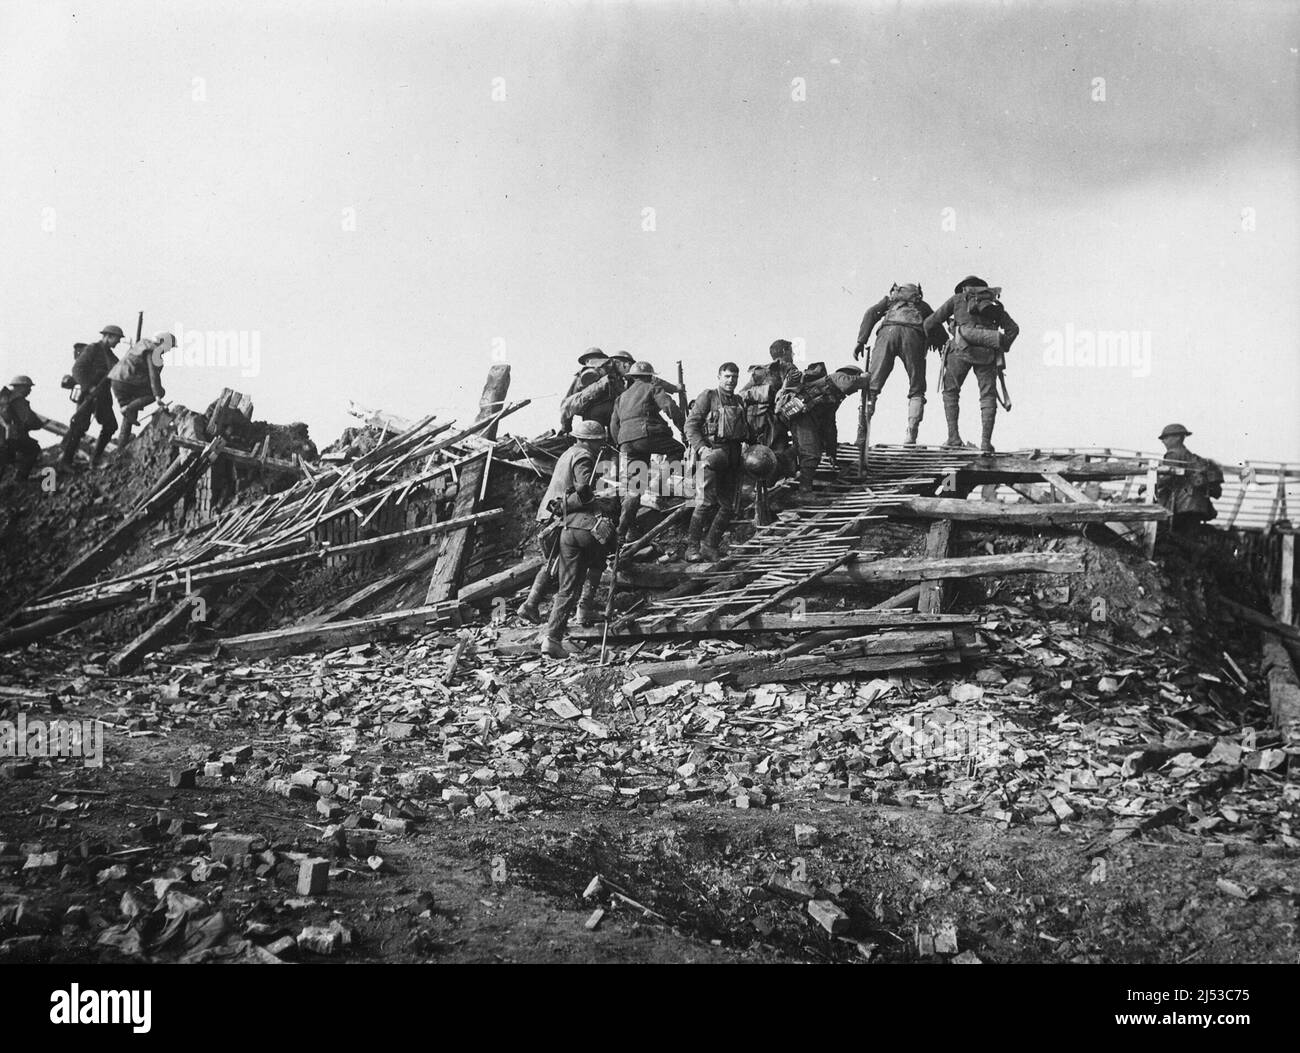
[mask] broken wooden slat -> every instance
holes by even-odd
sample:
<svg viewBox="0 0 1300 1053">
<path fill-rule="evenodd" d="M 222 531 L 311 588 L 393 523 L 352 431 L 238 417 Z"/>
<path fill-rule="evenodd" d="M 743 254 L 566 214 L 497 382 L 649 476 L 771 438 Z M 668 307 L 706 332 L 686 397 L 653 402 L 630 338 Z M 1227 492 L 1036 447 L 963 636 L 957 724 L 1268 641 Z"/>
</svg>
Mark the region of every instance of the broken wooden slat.
<svg viewBox="0 0 1300 1053">
<path fill-rule="evenodd" d="M 433 604 L 445 601 L 455 594 L 461 582 L 464 562 L 472 536 L 471 530 L 459 530 L 443 540 L 426 595 L 426 603 Z M 510 368 L 508 364 L 499 364 L 491 367 L 488 378 L 480 398 L 478 421 L 489 420 L 498 414 L 503 404 L 510 385 Z M 485 467 L 481 465 L 470 465 L 463 471 L 453 509 L 453 516 L 462 517 L 472 513 L 477 503 L 479 490 L 486 480 Z M 483 430 L 487 438 L 495 438 L 495 424 Z"/>
<path fill-rule="evenodd" d="M 908 497 L 900 501 L 898 514 L 926 518 L 948 518 L 957 521 L 995 523 L 1010 525 L 1068 525 L 1093 522 L 1154 522 L 1167 520 L 1170 514 L 1162 506 L 1135 502 L 1096 502 L 1074 504 L 1054 503 L 1038 505 L 975 501 L 948 498 Z"/>
<path fill-rule="evenodd" d="M 846 551 L 838 554 L 810 572 L 802 575 L 796 580 L 764 599 L 741 612 L 725 619 L 722 623 L 723 629 L 729 629 L 741 624 L 747 619 L 766 610 L 847 562 L 854 553 Z"/>
<path fill-rule="evenodd" d="M 844 629 L 833 634 L 832 639 L 855 635 L 864 629 L 913 628 L 973 624 L 974 616 L 951 614 L 917 614 L 912 611 L 866 610 L 811 612 L 801 615 L 763 613 L 749 617 L 744 624 L 730 629 L 721 629 L 715 620 L 705 627 L 695 627 L 675 618 L 642 633 L 634 620 L 622 633 L 610 634 L 610 639 L 645 639 L 660 638 L 687 639 L 717 636 L 741 636 L 771 633 L 809 632 L 821 636 L 820 629 Z M 604 631 L 603 626 L 575 627 L 569 629 L 569 637 L 600 639 Z"/>
<path fill-rule="evenodd" d="M 326 651 L 381 639 L 403 633 L 424 631 L 431 628 L 459 624 L 459 603 L 452 602 L 385 613 L 365 618 L 342 621 L 323 625 L 290 628 L 173 646 L 165 649 L 167 654 L 189 654 L 209 651 L 215 647 L 238 658 L 253 659 L 310 650 Z"/>
<path fill-rule="evenodd" d="M 108 671 L 115 676 L 130 672 L 139 667 L 145 657 L 158 649 L 190 623 L 197 609 L 205 609 L 220 590 L 216 587 L 198 589 L 194 594 L 185 596 L 176 602 L 170 610 L 109 659 Z M 196 608 L 196 601 L 203 606 Z"/>
</svg>

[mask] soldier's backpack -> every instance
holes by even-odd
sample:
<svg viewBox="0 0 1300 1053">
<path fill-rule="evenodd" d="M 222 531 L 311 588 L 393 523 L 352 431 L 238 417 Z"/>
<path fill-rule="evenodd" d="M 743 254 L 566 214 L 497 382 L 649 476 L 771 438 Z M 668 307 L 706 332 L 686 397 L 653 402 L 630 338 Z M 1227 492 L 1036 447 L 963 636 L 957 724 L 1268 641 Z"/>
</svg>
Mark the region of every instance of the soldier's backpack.
<svg viewBox="0 0 1300 1053">
<path fill-rule="evenodd" d="M 744 405 L 749 433 L 754 440 L 769 446 L 774 422 L 774 410 L 775 388 L 769 381 L 748 387 L 741 395 Z"/>
<path fill-rule="evenodd" d="M 1000 301 L 1001 287 L 974 287 L 965 289 L 955 297 L 954 309 L 955 321 L 955 343 L 958 348 L 972 347 L 996 350 L 1001 348 L 1000 323 L 1003 309 Z"/>
<path fill-rule="evenodd" d="M 921 307 L 922 293 L 920 284 L 894 284 L 888 295 L 889 303 L 880 325 L 900 325 L 922 331 L 924 319 Z"/>
</svg>

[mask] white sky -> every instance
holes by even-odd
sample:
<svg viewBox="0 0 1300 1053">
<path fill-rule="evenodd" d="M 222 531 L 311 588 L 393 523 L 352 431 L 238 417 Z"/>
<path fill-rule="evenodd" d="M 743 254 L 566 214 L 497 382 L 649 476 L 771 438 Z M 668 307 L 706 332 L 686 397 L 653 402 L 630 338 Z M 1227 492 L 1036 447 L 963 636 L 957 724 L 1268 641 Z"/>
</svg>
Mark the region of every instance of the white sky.
<svg viewBox="0 0 1300 1053">
<path fill-rule="evenodd" d="M 66 420 L 70 407 L 57 385 L 78 342 L 111 321 L 130 331 L 143 308 L 147 329 L 242 330 L 259 340 L 260 372 L 172 365 L 163 373 L 170 397 L 200 409 L 228 385 L 250 393 L 259 419 L 306 421 L 322 447 L 348 425 L 347 399 L 409 415 L 471 416 L 496 346 L 513 366 L 512 395 L 537 400 L 508 426 L 525 435 L 553 426 L 576 355 L 591 343 L 648 358 L 665 374 L 682 358 L 692 392 L 710 382 L 719 361 L 762 362 L 774 337 L 805 340 L 809 359 L 846 364 L 863 310 L 897 280 L 920 280 L 936 306 L 969 271 L 996 283 L 1023 331 L 1008 364 L 1014 411 L 999 418 L 998 446 L 1101 445 L 1154 449 L 1160 426 L 1177 419 L 1196 432 L 1190 446 L 1213 457 L 1300 460 L 1300 362 L 1295 319 L 1300 275 L 1297 54 L 1300 6 L 1208 0 L 1192 3 L 730 4 L 102 3 L 9 0 L 0 10 L 0 371 L 33 375 L 37 410 Z M 1043 358 L 1050 332 L 1147 331 L 1151 370 L 1050 366 Z M 900 441 L 907 385 L 900 368 L 885 389 L 873 439 Z M 923 441 L 942 441 L 934 359 Z M 972 377 L 962 413 L 968 439 L 979 432 Z M 840 429 L 851 439 L 854 407 L 845 406 Z M 792 99 L 793 78 L 805 78 L 806 101 Z M 1105 101 L 1092 101 L 1095 77 L 1105 77 Z M 504 78 L 505 101 L 492 101 L 494 78 Z"/>
</svg>

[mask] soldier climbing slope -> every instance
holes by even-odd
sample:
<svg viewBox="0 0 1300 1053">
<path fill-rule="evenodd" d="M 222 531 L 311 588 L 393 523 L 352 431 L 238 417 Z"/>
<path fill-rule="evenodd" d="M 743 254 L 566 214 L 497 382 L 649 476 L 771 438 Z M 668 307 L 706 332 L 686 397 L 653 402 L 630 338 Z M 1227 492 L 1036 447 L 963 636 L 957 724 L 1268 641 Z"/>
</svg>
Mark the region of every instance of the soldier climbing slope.
<svg viewBox="0 0 1300 1053">
<path fill-rule="evenodd" d="M 122 413 L 122 422 L 117 438 L 118 447 L 123 448 L 130 442 L 133 429 L 141 410 L 157 400 L 160 404 L 166 395 L 161 380 L 164 354 L 176 346 L 176 337 L 170 333 L 161 333 L 152 339 L 143 339 L 134 344 L 108 374 L 111 390 Z"/>
<path fill-rule="evenodd" d="M 919 426 L 924 414 L 926 383 L 926 355 L 929 344 L 938 347 L 943 343 L 927 336 L 924 322 L 934 312 L 924 300 L 920 284 L 894 284 L 887 295 L 867 309 L 860 327 L 854 352 L 854 359 L 863 358 L 873 329 L 879 324 L 875 344 L 868 356 L 867 417 L 874 415 L 877 399 L 897 360 L 901 359 L 909 380 L 906 445 L 916 445 Z"/>
<path fill-rule="evenodd" d="M 952 448 L 965 445 L 959 434 L 959 397 L 961 387 L 968 373 L 973 370 L 978 384 L 982 431 L 980 448 L 983 453 L 994 453 L 992 439 L 997 409 L 997 381 L 1005 357 L 1020 330 L 1000 301 L 1001 289 L 989 287 L 982 279 L 972 275 L 958 283 L 952 296 L 924 321 L 925 331 L 932 341 L 940 341 L 945 334 L 944 324 L 952 319 L 954 327 L 943 352 L 942 391 L 948 435 L 944 445 Z"/>
<path fill-rule="evenodd" d="M 85 345 L 77 354 L 72 371 L 77 407 L 70 422 L 68 432 L 63 441 L 59 464 L 65 468 L 71 468 L 82 437 L 86 434 L 92 417 L 100 423 L 101 429 L 91 463 L 93 468 L 98 464 L 117 426 L 109 384 L 108 375 L 118 360 L 113 350 L 124 337 L 122 329 L 114 324 L 101 329 L 102 340 Z"/>
</svg>

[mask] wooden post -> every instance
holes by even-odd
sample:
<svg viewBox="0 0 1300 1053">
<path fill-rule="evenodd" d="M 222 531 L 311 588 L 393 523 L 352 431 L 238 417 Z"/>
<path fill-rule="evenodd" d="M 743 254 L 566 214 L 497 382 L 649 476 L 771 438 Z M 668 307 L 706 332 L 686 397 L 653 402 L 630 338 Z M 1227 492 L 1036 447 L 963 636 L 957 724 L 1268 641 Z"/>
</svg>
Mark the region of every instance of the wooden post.
<svg viewBox="0 0 1300 1053">
<path fill-rule="evenodd" d="M 1145 529 L 1146 536 L 1145 543 L 1145 554 L 1148 559 L 1153 559 L 1159 526 L 1157 521 L 1146 522 Z M 1148 468 L 1145 499 L 1147 504 L 1154 504 L 1156 499 L 1156 486 L 1158 479 L 1157 465 L 1153 464 Z"/>
<path fill-rule="evenodd" d="M 426 596 L 426 605 L 442 603 L 456 594 L 463 576 L 465 560 L 472 536 L 472 530 L 464 529 L 448 535 L 442 542 Z M 504 405 L 510 382 L 510 368 L 507 363 L 491 366 L 481 397 L 477 420 L 484 420 L 498 413 Z M 471 514 L 476 507 L 480 489 L 486 482 L 487 463 L 475 462 L 462 470 L 452 514 L 456 518 Z M 495 424 L 483 430 L 484 439 L 495 440 Z"/>
<path fill-rule="evenodd" d="M 1282 536 L 1280 579 L 1281 609 L 1281 620 L 1289 625 L 1294 624 L 1293 595 L 1294 584 L 1295 534 L 1287 533 Z"/>
<path fill-rule="evenodd" d="M 929 558 L 946 558 L 949 554 L 949 547 L 952 529 L 952 520 L 943 519 L 933 522 L 928 532 L 925 555 Z M 939 580 L 922 583 L 918 607 L 919 613 L 936 614 L 941 612 L 944 604 L 945 581 Z"/>
</svg>

